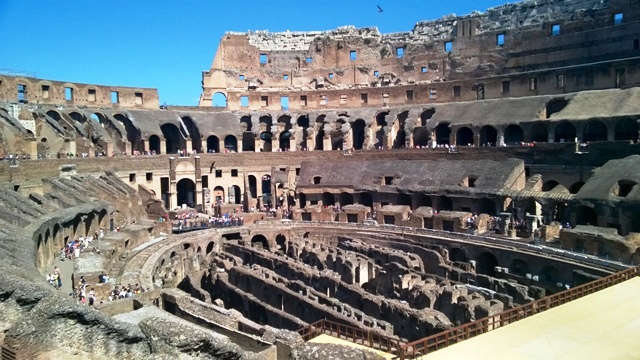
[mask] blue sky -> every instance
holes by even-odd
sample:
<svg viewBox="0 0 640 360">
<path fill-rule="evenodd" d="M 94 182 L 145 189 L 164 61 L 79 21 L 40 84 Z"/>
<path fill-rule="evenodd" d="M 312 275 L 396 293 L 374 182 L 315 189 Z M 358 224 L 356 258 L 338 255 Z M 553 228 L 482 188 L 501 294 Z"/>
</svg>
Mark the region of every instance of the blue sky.
<svg viewBox="0 0 640 360">
<path fill-rule="evenodd" d="M 377 26 L 383 33 L 409 31 L 419 20 L 432 20 L 451 13 L 460 15 L 504 4 L 502 0 L 446 1 L 424 0 L 376 0 L 370 1 L 352 0 L 294 1 L 274 0 L 268 1 L 170 0 L 0 0 L 0 68 L 29 73 L 44 79 L 107 85 L 158 88 L 161 103 L 177 105 L 196 105 L 201 91 L 201 72 L 209 68 L 219 41 L 225 31 L 267 30 L 272 31 L 296 31 L 327 30 L 346 25 L 354 25 L 358 27 Z M 379 14 L 376 5 L 380 5 L 385 11 Z"/>
</svg>

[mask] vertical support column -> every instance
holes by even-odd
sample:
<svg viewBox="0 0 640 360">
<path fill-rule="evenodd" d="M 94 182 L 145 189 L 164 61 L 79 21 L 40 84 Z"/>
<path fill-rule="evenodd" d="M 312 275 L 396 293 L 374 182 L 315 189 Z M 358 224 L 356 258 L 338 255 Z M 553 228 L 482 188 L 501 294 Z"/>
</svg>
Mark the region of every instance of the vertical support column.
<svg viewBox="0 0 640 360">
<path fill-rule="evenodd" d="M 457 139 L 457 128 L 451 128 L 451 131 L 449 135 L 449 145 L 456 145 Z"/>
<path fill-rule="evenodd" d="M 555 140 L 555 129 L 551 129 L 550 127 L 548 134 L 548 143 L 553 143 Z"/>
<path fill-rule="evenodd" d="M 474 129 L 474 135 L 473 137 L 474 141 L 474 145 L 475 147 L 479 147 L 481 146 L 480 139 L 480 129 Z"/>
<path fill-rule="evenodd" d="M 176 178 L 176 161 L 174 157 L 170 157 L 169 160 L 169 204 L 165 204 L 167 209 L 171 209 L 177 206 L 177 200 L 176 183 L 177 185 Z M 164 146 L 161 142 L 161 149 L 164 149 Z"/>
<path fill-rule="evenodd" d="M 262 152 L 262 151 L 264 148 L 264 140 L 262 140 L 259 135 L 256 135 L 255 138 L 254 142 L 255 146 L 255 152 Z"/>
<path fill-rule="evenodd" d="M 343 135 L 343 150 L 352 149 L 353 147 L 353 130 L 351 127 L 347 133 Z"/>
<path fill-rule="evenodd" d="M 167 154 L 167 152 L 166 139 L 161 139 L 160 142 L 160 149 L 162 155 Z"/>
<path fill-rule="evenodd" d="M 202 211 L 205 211 L 204 206 L 203 191 L 201 171 L 201 161 L 200 156 L 195 156 L 194 159 L 195 175 L 194 173 L 196 186 L 195 188 L 194 205 L 197 209 L 198 199 L 200 199 L 203 206 Z"/>
<path fill-rule="evenodd" d="M 331 139 L 330 134 L 326 134 L 326 132 L 323 138 L 323 147 L 324 151 L 331 151 L 332 149 Z"/>
<path fill-rule="evenodd" d="M 505 146 L 504 135 L 504 129 L 500 127 L 500 128 L 497 129 L 498 135 L 498 142 L 497 146 L 501 146 L 499 147 Z"/>
<path fill-rule="evenodd" d="M 132 144 L 130 142 L 126 142 L 125 145 L 125 153 L 130 155 L 131 153 L 132 155 Z M 112 154 L 107 154 L 110 155 Z"/>
<path fill-rule="evenodd" d="M 280 143 L 279 139 L 280 135 L 280 132 L 276 132 L 278 133 L 274 133 L 271 140 L 272 149 L 270 150 L 273 152 L 278 152 L 280 148 Z"/>
<path fill-rule="evenodd" d="M 208 140 L 205 139 L 201 140 L 201 146 L 202 152 L 207 153 L 208 153 L 209 149 L 207 147 L 207 141 Z"/>
<path fill-rule="evenodd" d="M 185 139 L 185 149 L 182 149 L 187 153 L 188 153 L 192 151 L 192 140 L 190 138 L 186 138 L 188 139 Z"/>
</svg>

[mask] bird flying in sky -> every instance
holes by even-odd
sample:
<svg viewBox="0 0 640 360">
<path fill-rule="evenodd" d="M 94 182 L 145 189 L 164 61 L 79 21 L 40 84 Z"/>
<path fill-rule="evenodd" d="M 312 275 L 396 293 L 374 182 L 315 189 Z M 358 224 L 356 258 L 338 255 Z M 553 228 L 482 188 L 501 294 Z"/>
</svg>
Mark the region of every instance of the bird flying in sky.
<svg viewBox="0 0 640 360">
<path fill-rule="evenodd" d="M 380 13 L 383 12 L 383 9 L 378 5 L 376 5 L 378 9 L 379 14 Z"/>
</svg>

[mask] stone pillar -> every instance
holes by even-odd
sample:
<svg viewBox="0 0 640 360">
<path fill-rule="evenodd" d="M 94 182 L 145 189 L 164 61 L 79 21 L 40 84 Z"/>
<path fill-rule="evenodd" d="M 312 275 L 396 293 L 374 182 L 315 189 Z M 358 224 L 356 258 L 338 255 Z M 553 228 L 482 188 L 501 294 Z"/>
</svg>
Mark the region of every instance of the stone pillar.
<svg viewBox="0 0 640 360">
<path fill-rule="evenodd" d="M 190 138 L 186 138 L 188 139 L 185 139 L 185 149 L 182 149 L 187 153 L 188 153 L 192 151 L 192 140 Z"/>
<path fill-rule="evenodd" d="M 548 138 L 548 143 L 553 143 L 555 140 L 555 131 L 551 131 L 556 129 L 549 129 Z"/>
<path fill-rule="evenodd" d="M 343 150 L 345 150 L 353 148 L 353 129 L 349 129 L 349 131 L 345 134 L 343 134 Z"/>
<path fill-rule="evenodd" d="M 504 129 L 500 128 L 498 128 L 497 131 L 498 142 L 497 146 L 499 146 L 501 147 L 505 145 L 504 136 Z"/>
<path fill-rule="evenodd" d="M 607 141 L 614 141 L 615 139 L 615 126 L 612 125 L 608 127 L 607 132 Z"/>
<path fill-rule="evenodd" d="M 508 235 L 508 231 L 510 227 L 512 214 L 508 212 L 503 212 L 499 214 L 501 221 L 501 223 L 500 230 L 503 235 Z"/>
<path fill-rule="evenodd" d="M 280 138 L 280 134 L 279 132 L 275 134 L 274 133 L 271 140 L 271 144 L 272 148 L 271 151 L 274 152 L 278 152 L 280 147 L 280 143 L 279 138 Z"/>
<path fill-rule="evenodd" d="M 161 139 L 160 142 L 160 150 L 161 154 L 167 154 L 167 152 L 166 139 Z"/>
<path fill-rule="evenodd" d="M 535 215 L 526 215 L 526 219 L 527 227 L 530 231 L 529 236 L 532 236 L 534 232 L 538 229 L 538 221 L 539 217 Z"/>
<path fill-rule="evenodd" d="M 166 207 L 169 209 L 171 209 L 181 205 L 182 204 L 178 204 L 177 197 L 177 182 L 174 180 L 170 180 L 170 191 L 168 195 L 169 195 L 170 202 L 169 206 Z"/>
<path fill-rule="evenodd" d="M 256 135 L 254 140 L 255 148 L 255 152 L 262 152 L 262 151 L 264 148 L 264 140 L 262 140 L 259 135 Z"/>
<path fill-rule="evenodd" d="M 323 147 L 324 151 L 331 151 L 332 149 L 331 138 L 329 133 L 329 135 L 325 134 L 325 135 L 323 138 Z"/>
<path fill-rule="evenodd" d="M 474 145 L 475 147 L 479 147 L 481 146 L 480 139 L 480 131 L 481 130 L 478 129 L 474 130 L 474 134 L 473 137 L 474 141 Z"/>
<path fill-rule="evenodd" d="M 450 133 L 449 136 L 449 145 L 456 145 L 457 139 L 457 130 L 456 128 L 452 128 Z"/>
<path fill-rule="evenodd" d="M 105 155 L 108 156 L 114 151 L 113 143 L 111 142 L 107 142 L 107 147 Z"/>
<path fill-rule="evenodd" d="M 128 154 L 132 154 L 132 146 L 130 142 L 126 142 L 125 145 L 125 153 Z M 109 156 L 112 154 L 108 154 Z"/>
<path fill-rule="evenodd" d="M 204 140 L 201 140 L 201 148 L 203 153 L 208 153 L 207 143 L 206 139 L 202 139 Z"/>
<path fill-rule="evenodd" d="M 200 203 L 204 205 L 203 192 L 202 180 L 201 169 L 201 160 L 200 156 L 195 156 L 194 159 L 195 175 L 194 173 L 196 188 L 195 186 L 194 205 L 195 207 L 198 203 L 198 199 L 202 199 Z M 203 205 L 203 211 L 205 210 Z"/>
</svg>

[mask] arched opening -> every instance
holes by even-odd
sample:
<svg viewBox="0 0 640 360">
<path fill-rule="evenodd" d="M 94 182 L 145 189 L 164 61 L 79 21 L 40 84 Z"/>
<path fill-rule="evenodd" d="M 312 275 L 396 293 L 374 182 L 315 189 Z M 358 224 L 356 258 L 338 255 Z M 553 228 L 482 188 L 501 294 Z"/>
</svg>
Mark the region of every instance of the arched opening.
<svg viewBox="0 0 640 360">
<path fill-rule="evenodd" d="M 287 241 L 285 236 L 281 234 L 278 234 L 275 239 L 277 249 L 277 253 L 278 252 L 284 255 L 287 253 L 286 244 Z"/>
<path fill-rule="evenodd" d="M 210 153 L 218 153 L 220 152 L 219 141 L 218 137 L 214 135 L 210 135 L 212 136 L 207 137 L 207 152 Z"/>
<path fill-rule="evenodd" d="M 182 120 L 190 135 L 192 142 L 192 150 L 196 150 L 198 153 L 202 153 L 202 137 L 200 132 L 198 128 L 195 124 L 191 117 L 187 116 L 183 116 Z"/>
<path fill-rule="evenodd" d="M 552 266 L 544 266 L 542 269 L 540 276 L 540 280 L 545 281 L 556 284 L 560 281 L 560 275 L 559 271 L 556 267 Z"/>
<path fill-rule="evenodd" d="M 397 119 L 397 130 L 395 138 L 393 144 L 393 148 L 396 149 L 404 148 L 406 144 L 406 133 L 405 129 L 406 119 L 408 118 L 409 112 L 405 111 L 398 114 Z"/>
<path fill-rule="evenodd" d="M 261 181 L 261 190 L 262 192 L 263 204 L 271 205 L 271 176 L 267 174 L 266 174 L 262 176 Z"/>
<path fill-rule="evenodd" d="M 390 112 L 381 112 L 376 115 L 376 124 L 377 128 L 376 133 L 376 142 L 374 145 L 375 148 L 384 148 L 385 127 L 387 126 L 386 117 L 389 113 Z"/>
<path fill-rule="evenodd" d="M 630 140 L 634 142 L 638 140 L 638 128 L 637 121 L 632 119 L 622 119 L 617 122 L 615 128 L 615 140 Z"/>
<path fill-rule="evenodd" d="M 545 192 L 553 190 L 555 187 L 559 185 L 559 184 L 557 181 L 553 180 L 549 180 L 545 182 L 544 182 L 541 190 Z"/>
<path fill-rule="evenodd" d="M 214 247 L 214 242 L 212 241 L 210 242 L 209 242 L 206 248 L 206 253 L 207 255 L 211 253 L 213 251 Z"/>
<path fill-rule="evenodd" d="M 149 146 L 149 151 L 151 152 L 155 152 L 155 154 L 161 154 L 161 143 L 160 139 L 158 135 L 151 135 L 148 142 Z"/>
<path fill-rule="evenodd" d="M 322 195 L 322 200 L 323 206 L 334 206 L 335 204 L 335 197 L 333 194 L 326 192 L 325 191 Z"/>
<path fill-rule="evenodd" d="M 432 207 L 432 200 L 430 196 L 423 194 L 419 194 L 415 196 L 415 205 L 413 210 L 414 210 L 420 207 Z"/>
<path fill-rule="evenodd" d="M 373 197 L 371 193 L 360 193 L 359 196 L 360 199 L 359 202 L 361 204 L 368 207 L 373 208 Z"/>
<path fill-rule="evenodd" d="M 251 152 L 255 151 L 255 137 L 252 131 L 252 121 L 250 116 L 243 116 L 240 120 L 240 125 L 243 132 L 242 135 L 242 150 L 245 151 Z"/>
<path fill-rule="evenodd" d="M 478 208 L 479 213 L 487 214 L 492 216 L 495 215 L 496 211 L 496 206 L 494 200 L 484 198 L 480 200 Z"/>
<path fill-rule="evenodd" d="M 240 204 L 242 203 L 241 190 L 239 186 L 238 185 L 235 185 L 231 186 L 233 193 L 233 199 L 230 200 L 233 201 L 234 204 Z"/>
<path fill-rule="evenodd" d="M 233 135 L 227 135 L 224 140 L 224 148 L 229 152 L 237 152 L 237 138 Z"/>
<path fill-rule="evenodd" d="M 576 136 L 576 129 L 574 125 L 570 123 L 565 121 L 557 125 L 555 131 L 555 142 L 575 142 Z"/>
<path fill-rule="evenodd" d="M 269 248 L 269 244 L 267 238 L 263 235 L 260 234 L 253 236 L 251 240 L 251 244 L 252 248 L 268 250 Z"/>
<path fill-rule="evenodd" d="M 474 135 L 472 130 L 468 127 L 463 127 L 459 128 L 456 134 L 456 145 L 461 146 L 470 146 L 474 145 L 474 138 L 473 140 Z"/>
<path fill-rule="evenodd" d="M 297 125 L 301 128 L 302 132 L 302 138 L 300 142 L 300 146 L 302 150 L 303 150 L 308 148 L 308 130 L 310 126 L 309 123 L 309 117 L 305 115 L 298 117 L 297 121 Z"/>
<path fill-rule="evenodd" d="M 446 122 L 445 123 L 441 123 L 437 125 L 435 129 L 436 137 L 436 143 L 439 145 L 446 145 L 450 144 L 450 139 L 451 129 L 449 128 L 449 124 L 450 123 Z"/>
<path fill-rule="evenodd" d="M 481 146 L 496 146 L 497 140 L 497 131 L 493 126 L 485 125 L 480 130 L 480 142 Z"/>
<path fill-rule="evenodd" d="M 429 130 L 425 127 L 418 127 L 414 129 L 413 138 L 413 142 L 414 146 L 423 147 L 427 147 L 431 138 L 431 134 Z"/>
<path fill-rule="evenodd" d="M 251 198 L 257 198 L 257 181 L 255 176 L 254 175 L 250 175 L 248 176 L 249 188 Z"/>
<path fill-rule="evenodd" d="M 320 151 L 324 150 L 324 141 L 325 133 L 324 129 L 325 125 L 324 123 L 325 115 L 321 115 L 316 118 L 316 122 L 314 128 L 318 130 L 316 131 L 315 144 L 315 150 L 320 150 Z"/>
<path fill-rule="evenodd" d="M 365 121 L 361 119 L 357 119 L 357 120 L 353 122 L 352 128 L 353 142 L 353 148 L 357 150 L 363 149 L 364 145 L 365 137 L 365 131 L 366 125 Z"/>
<path fill-rule="evenodd" d="M 346 120 L 342 119 L 338 119 L 335 124 L 335 128 L 331 133 L 331 138 L 332 150 L 342 150 L 344 145 L 344 135 L 343 130 L 345 123 L 346 125 Z"/>
<path fill-rule="evenodd" d="M 548 130 L 546 124 L 545 124 L 541 122 L 537 122 L 532 126 L 531 131 L 531 141 L 538 143 L 544 143 L 548 142 Z"/>
<path fill-rule="evenodd" d="M 223 187 L 221 186 L 216 186 L 213 190 L 213 199 L 215 204 L 222 204 L 226 203 L 225 198 L 225 191 Z"/>
<path fill-rule="evenodd" d="M 465 253 L 462 249 L 458 248 L 452 248 L 450 249 L 449 250 L 449 260 L 455 262 L 467 262 L 467 257 Z"/>
<path fill-rule="evenodd" d="M 166 154 L 174 154 L 178 152 L 178 150 L 185 149 L 186 142 L 181 133 L 176 125 L 167 123 L 161 126 L 162 132 L 166 140 Z"/>
<path fill-rule="evenodd" d="M 186 178 L 179 180 L 176 185 L 177 193 L 177 204 L 180 206 L 185 205 L 191 208 L 195 207 L 195 183 L 191 179 Z"/>
<path fill-rule="evenodd" d="M 576 211 L 576 225 L 587 225 L 598 226 L 598 217 L 597 212 L 593 208 L 585 206 L 579 206 Z"/>
<path fill-rule="evenodd" d="M 602 141 L 607 141 L 607 128 L 605 124 L 598 120 L 594 120 L 587 123 L 584 128 L 583 133 L 583 141 L 587 142 Z"/>
<path fill-rule="evenodd" d="M 265 152 L 271 152 L 272 150 L 272 137 L 273 135 L 269 132 L 265 131 L 260 134 L 260 138 L 263 142 L 263 147 L 262 151 Z"/>
<path fill-rule="evenodd" d="M 353 195 L 349 193 L 342 192 L 340 195 L 339 200 L 341 206 L 350 205 L 354 203 Z"/>
<path fill-rule="evenodd" d="M 453 203 L 452 199 L 446 196 L 440 196 L 438 197 L 437 198 L 437 210 L 440 211 L 452 211 L 453 209 Z"/>
<path fill-rule="evenodd" d="M 304 193 L 299 193 L 298 195 L 298 199 L 299 207 L 301 208 L 305 208 L 307 203 L 306 196 Z"/>
<path fill-rule="evenodd" d="M 223 93 L 219 92 L 215 92 L 212 98 L 212 103 L 213 107 L 217 107 L 226 108 L 227 106 L 227 96 Z"/>
<path fill-rule="evenodd" d="M 496 275 L 495 271 L 495 267 L 499 265 L 496 257 L 492 253 L 488 252 L 481 252 L 476 259 L 476 273 L 492 276 Z"/>
<path fill-rule="evenodd" d="M 546 118 L 548 119 L 555 113 L 559 112 L 565 108 L 567 106 L 568 102 L 566 99 L 562 98 L 557 98 L 549 101 L 546 106 Z"/>
<path fill-rule="evenodd" d="M 510 264 L 509 271 L 510 273 L 519 276 L 524 276 L 528 273 L 530 273 L 529 267 L 527 263 L 524 261 L 520 259 L 513 259 Z"/>
<path fill-rule="evenodd" d="M 518 125 L 513 124 L 506 127 L 504 131 L 504 140 L 505 144 L 512 145 L 518 145 L 523 142 L 524 138 L 524 134 L 522 128 Z"/>
<path fill-rule="evenodd" d="M 290 141 L 292 134 L 289 130 L 280 133 L 279 140 L 279 147 L 281 151 L 288 151 L 290 148 Z"/>
<path fill-rule="evenodd" d="M 127 141 L 129 141 L 131 145 L 131 150 L 136 151 L 143 152 L 142 139 L 140 134 L 140 130 L 134 126 L 130 119 L 125 116 L 121 114 L 114 114 L 113 118 L 120 122 L 125 128 L 127 135 Z"/>
<path fill-rule="evenodd" d="M 584 184 L 584 182 L 580 181 L 577 182 L 571 185 L 569 190 L 571 194 L 577 194 Z"/>
<path fill-rule="evenodd" d="M 428 108 L 423 111 L 420 116 L 420 126 L 425 127 L 427 124 L 428 120 L 432 118 L 436 111 L 435 108 Z"/>
</svg>

